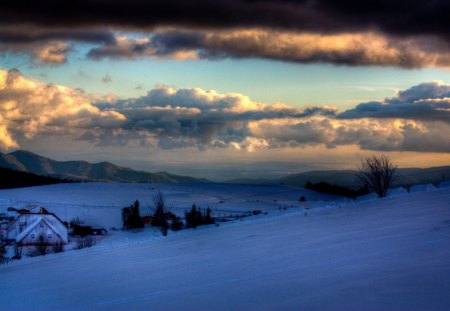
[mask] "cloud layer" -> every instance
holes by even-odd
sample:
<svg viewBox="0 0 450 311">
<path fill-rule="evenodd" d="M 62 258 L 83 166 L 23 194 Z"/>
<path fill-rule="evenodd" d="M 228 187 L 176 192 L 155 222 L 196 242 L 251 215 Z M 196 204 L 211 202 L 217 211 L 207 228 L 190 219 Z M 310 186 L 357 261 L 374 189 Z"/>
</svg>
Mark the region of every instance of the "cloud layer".
<svg viewBox="0 0 450 311">
<path fill-rule="evenodd" d="M 217 31 L 212 32 L 206 31 L 167 30 L 155 32 L 152 36 L 139 38 L 119 37 L 114 41 L 92 49 L 88 54 L 91 59 L 114 58 L 125 58 L 132 59 L 143 57 L 183 59 L 217 59 L 230 57 L 235 58 L 263 58 L 283 61 L 303 63 L 316 63 L 321 62 L 355 66 L 366 65 L 391 66 L 409 68 L 433 66 L 450 66 L 450 54 L 445 50 L 440 52 L 435 40 L 419 39 L 405 39 L 391 38 L 370 32 L 366 33 L 321 34 L 311 33 L 284 32 L 261 29 L 247 29 L 245 30 Z"/>
<path fill-rule="evenodd" d="M 108 96 L 93 96 L 78 90 L 45 83 L 24 77 L 16 70 L 0 72 L 0 145 L 5 149 L 18 148 L 17 138 L 32 139 L 36 134 L 47 135 L 65 134 L 75 140 L 80 140 L 103 146 L 125 146 L 133 144 L 156 148 L 169 149 L 192 147 L 202 150 L 224 148 L 252 152 L 260 149 L 297 148 L 312 146 L 324 146 L 331 148 L 342 146 L 355 146 L 367 150 L 393 151 L 450 152 L 450 108 L 449 103 L 450 85 L 434 82 L 426 83 L 398 92 L 396 96 L 380 102 L 364 103 L 340 113 L 333 107 L 312 107 L 301 109 L 280 103 L 270 105 L 253 101 L 247 96 L 232 93 L 222 94 L 197 88 L 177 89 L 159 85 L 140 98 L 120 99 Z"/>
<path fill-rule="evenodd" d="M 386 0 L 363 2 L 355 0 L 336 1 L 328 0 L 305 1 L 283 0 L 265 0 L 261 1 L 243 0 L 220 0 L 216 1 L 202 0 L 183 1 L 177 0 L 158 1 L 154 0 L 131 0 L 126 2 L 115 0 L 106 2 L 101 0 L 85 0 L 67 3 L 53 0 L 43 0 L 30 2 L 25 0 L 18 0 L 1 3 L 0 23 L 4 25 L 25 24 L 43 27 L 63 27 L 67 28 L 108 27 L 124 29 L 148 29 L 164 26 L 175 26 L 201 28 L 261 28 L 284 29 L 326 33 L 352 32 L 356 30 L 379 30 L 386 34 L 401 35 L 415 35 L 422 34 L 439 36 L 447 40 L 450 33 L 450 22 L 448 18 L 450 11 L 450 4 L 444 0 L 438 0 L 426 2 L 417 0 L 402 0 L 393 2 Z"/>
<path fill-rule="evenodd" d="M 18 0 L 0 4 L 0 50 L 27 53 L 47 64 L 58 64 L 67 59 L 67 49 L 56 48 L 55 57 L 40 57 L 46 53 L 36 53 L 51 44 L 67 45 L 82 42 L 97 45 L 88 54 L 92 59 L 153 57 L 183 59 L 213 59 L 226 57 L 249 58 L 255 57 L 293 62 L 321 62 L 350 65 L 368 65 L 405 67 L 450 66 L 450 24 L 449 20 L 450 8 L 448 1 L 438 0 L 429 2 L 419 1 L 389 1 L 363 2 L 354 0 L 342 1 L 322 0 L 310 1 L 274 0 L 252 1 L 246 0 L 216 1 L 196 0 L 187 2 L 178 0 L 158 1 L 131 0 L 126 2 L 116 1 L 85 0 L 74 3 L 62 3 L 54 0 L 26 1 Z"/>
</svg>

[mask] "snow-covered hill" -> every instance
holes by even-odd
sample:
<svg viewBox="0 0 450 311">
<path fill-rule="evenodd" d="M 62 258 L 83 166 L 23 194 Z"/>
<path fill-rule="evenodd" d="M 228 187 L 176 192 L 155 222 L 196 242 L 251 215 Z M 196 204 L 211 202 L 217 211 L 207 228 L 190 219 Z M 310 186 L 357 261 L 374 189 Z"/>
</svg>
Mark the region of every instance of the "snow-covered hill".
<svg viewBox="0 0 450 311">
<path fill-rule="evenodd" d="M 450 310 L 450 188 L 399 195 L 388 198 L 345 204 L 319 203 L 305 213 L 304 207 L 291 208 L 230 223 L 172 233 L 166 238 L 156 237 L 153 231 L 126 234 L 119 238 L 106 239 L 92 248 L 35 258 L 28 258 L 0 268 L 0 310 L 137 310 L 141 309 L 152 310 Z M 244 189 L 240 201 L 237 194 L 228 197 L 220 190 L 212 186 L 194 199 L 217 201 L 217 193 L 239 206 L 248 200 L 255 206 L 267 195 L 275 205 L 281 197 L 298 199 L 298 193 L 270 193 L 268 189 L 253 197 L 244 197 Z M 21 201 L 25 198 L 11 196 L 13 192 L 7 192 L 11 200 Z M 0 198 L 5 206 L 6 192 L 0 191 Z M 165 189 L 172 196 L 182 189 L 173 188 L 173 193 Z M 61 195 L 61 200 L 72 201 L 69 197 Z M 184 194 L 188 197 L 190 187 L 186 186 Z M 129 203 L 127 198 L 115 204 Z M 43 190 L 41 200 L 48 194 Z M 100 207 L 91 211 L 101 211 Z"/>
</svg>

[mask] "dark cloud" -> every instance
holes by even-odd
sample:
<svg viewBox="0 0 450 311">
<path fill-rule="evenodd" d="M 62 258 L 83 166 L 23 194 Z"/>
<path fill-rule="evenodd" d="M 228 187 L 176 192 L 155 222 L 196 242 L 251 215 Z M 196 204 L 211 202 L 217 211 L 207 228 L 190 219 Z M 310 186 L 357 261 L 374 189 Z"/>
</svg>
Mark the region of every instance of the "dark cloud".
<svg viewBox="0 0 450 311">
<path fill-rule="evenodd" d="M 180 26 L 185 27 L 218 28 L 255 27 L 287 29 L 317 32 L 330 32 L 359 31 L 363 29 L 376 29 L 390 34 L 401 35 L 412 35 L 423 34 L 440 36 L 447 39 L 450 33 L 450 3 L 445 0 L 426 1 L 418 0 L 405 1 L 371 0 L 367 1 L 353 0 L 338 1 L 330 0 L 298 0 L 263 0 L 259 1 L 249 0 L 220 0 L 216 1 L 202 0 L 183 1 L 179 0 L 156 1 L 135 0 L 123 1 L 84 0 L 71 2 L 51 0 L 32 1 L 18 0 L 14 1 L 3 1 L 0 7 L 0 23 L 7 25 L 12 24 L 27 24 L 56 27 L 67 26 L 75 27 L 98 26 L 128 27 L 137 29 L 161 26 Z"/>
<path fill-rule="evenodd" d="M 374 101 L 375 102 L 362 103 L 351 109 L 339 114 L 338 118 L 344 119 L 365 118 L 396 118 L 413 120 L 440 121 L 450 123 L 450 85 L 442 84 L 435 82 L 431 82 L 418 85 L 406 90 L 398 92 L 397 96 L 380 102 Z"/>
<path fill-rule="evenodd" d="M 88 57 L 95 59 L 110 58 L 123 58 L 134 59 L 140 57 L 186 59 L 214 59 L 230 57 L 235 58 L 260 58 L 303 63 L 322 62 L 347 65 L 365 65 L 394 66 L 408 68 L 431 66 L 450 65 L 450 57 L 446 51 L 439 52 L 442 46 L 432 47 L 438 41 L 432 40 L 393 39 L 374 33 L 365 33 L 324 35 L 308 33 L 282 32 L 272 30 L 254 29 L 245 29 L 225 31 L 183 30 L 171 30 L 157 31 L 150 36 L 137 38 L 118 37 L 113 44 L 105 44 L 89 50 Z"/>
<path fill-rule="evenodd" d="M 115 40 L 113 32 L 108 30 L 84 29 L 63 29 L 65 28 L 58 29 L 35 27 L 17 25 L 15 26 L 0 26 L 0 43 L 5 44 L 30 44 L 48 41 L 69 40 L 94 43 L 114 44 Z"/>
<path fill-rule="evenodd" d="M 226 57 L 245 58 L 255 57 L 302 63 L 323 62 L 356 66 L 363 65 L 397 66 L 407 68 L 450 65 L 449 47 L 450 43 L 450 2 L 443 0 L 381 1 L 287 0 L 202 0 L 184 1 L 178 0 L 156 1 L 138 0 L 122 1 L 86 0 L 66 2 L 51 0 L 30 1 L 29 0 L 3 1 L 0 5 L 0 49 L 18 52 L 36 50 L 34 44 L 53 41 L 80 41 L 101 45 L 89 51 L 89 58 L 99 59 L 107 57 L 132 59 L 144 56 L 184 59 L 189 58 L 214 59 Z M 360 34 L 352 40 L 335 37 L 335 42 L 344 40 L 346 47 L 327 49 L 328 44 L 333 46 L 333 38 L 327 43 L 320 39 L 297 38 L 297 42 L 289 43 L 294 38 L 292 34 L 328 35 Z M 112 33 L 151 34 L 151 40 L 118 42 Z M 267 31 L 261 35 L 220 36 L 224 33 L 246 29 Z M 377 44 L 370 44 L 370 38 L 363 39 L 368 34 L 378 34 L 385 41 L 375 40 Z M 175 29 L 178 31 L 161 31 L 161 29 Z M 324 43 L 314 45 L 315 40 Z M 308 51 L 308 46 L 313 46 L 312 51 Z M 281 37 L 285 33 L 292 36 Z"/>
<path fill-rule="evenodd" d="M 22 53 L 31 56 L 33 61 L 40 65 L 56 65 L 65 63 L 67 60 L 67 54 L 73 50 L 71 41 L 84 42 L 98 44 L 115 44 L 115 38 L 113 33 L 107 30 L 79 29 L 54 29 L 20 25 L 14 26 L 0 26 L 0 52 Z"/>
</svg>

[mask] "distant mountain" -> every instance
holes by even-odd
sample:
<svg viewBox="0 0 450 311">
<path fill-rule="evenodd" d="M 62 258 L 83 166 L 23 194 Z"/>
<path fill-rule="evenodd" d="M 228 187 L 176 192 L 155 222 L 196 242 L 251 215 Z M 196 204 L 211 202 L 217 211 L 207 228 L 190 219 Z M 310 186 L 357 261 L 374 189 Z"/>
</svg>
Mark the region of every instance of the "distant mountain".
<svg viewBox="0 0 450 311">
<path fill-rule="evenodd" d="M 304 187 L 307 182 L 318 183 L 323 181 L 328 183 L 350 188 L 353 189 L 357 189 L 361 186 L 357 184 L 355 176 L 358 171 L 352 170 L 327 170 L 323 171 L 317 170 L 302 173 L 289 175 L 278 179 L 236 179 L 228 182 L 239 183 L 282 183 L 295 186 Z M 417 184 L 430 183 L 437 184 L 445 180 L 450 180 L 450 166 L 441 166 L 443 167 L 419 168 L 403 168 L 399 169 L 400 176 L 395 182 L 393 186 L 396 187 L 400 186 L 407 187 Z"/>
<path fill-rule="evenodd" d="M 194 183 L 207 182 L 207 180 L 185 176 L 180 176 L 171 174 L 164 172 L 152 173 L 141 171 L 137 171 L 130 168 L 120 167 L 108 162 L 103 162 L 92 164 L 85 161 L 58 161 L 40 156 L 31 152 L 19 150 L 8 154 L 0 153 L 0 167 L 8 168 L 19 171 L 33 173 L 39 175 L 78 180 L 101 181 L 128 182 L 164 182 L 181 183 L 179 182 Z"/>
</svg>

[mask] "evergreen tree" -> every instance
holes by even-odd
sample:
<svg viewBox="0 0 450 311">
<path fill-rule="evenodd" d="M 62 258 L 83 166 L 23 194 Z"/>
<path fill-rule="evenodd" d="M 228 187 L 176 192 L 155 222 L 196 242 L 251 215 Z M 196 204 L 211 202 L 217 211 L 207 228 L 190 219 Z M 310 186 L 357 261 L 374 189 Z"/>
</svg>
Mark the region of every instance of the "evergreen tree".
<svg viewBox="0 0 450 311">
<path fill-rule="evenodd" d="M 126 229 L 143 228 L 144 224 L 140 215 L 140 211 L 139 207 L 140 205 L 138 200 L 136 200 L 130 207 L 124 208 L 122 210 L 122 217 L 123 225 Z"/>
<path fill-rule="evenodd" d="M 214 224 L 215 222 L 214 218 L 212 217 L 211 212 L 212 212 L 210 208 L 208 207 L 206 211 L 206 214 L 204 218 L 204 223 L 207 224 Z"/>
</svg>

